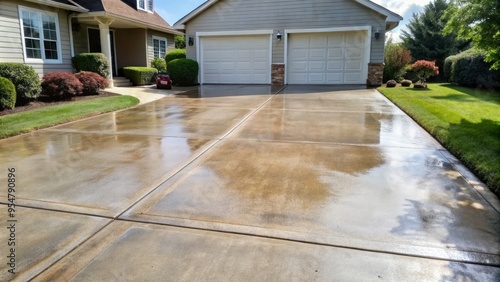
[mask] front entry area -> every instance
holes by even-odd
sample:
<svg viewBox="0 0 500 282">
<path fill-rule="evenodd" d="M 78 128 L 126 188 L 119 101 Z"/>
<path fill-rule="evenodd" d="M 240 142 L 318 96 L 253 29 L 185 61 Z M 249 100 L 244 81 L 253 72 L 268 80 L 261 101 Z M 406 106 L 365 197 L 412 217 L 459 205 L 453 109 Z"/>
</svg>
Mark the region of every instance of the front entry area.
<svg viewBox="0 0 500 282">
<path fill-rule="evenodd" d="M 102 53 L 100 35 L 100 30 L 96 28 L 88 28 L 88 49 L 90 53 Z M 115 34 L 113 30 L 110 30 L 111 53 L 112 57 L 112 63 L 113 75 L 117 77 L 117 71 L 118 71 L 115 52 Z"/>
</svg>

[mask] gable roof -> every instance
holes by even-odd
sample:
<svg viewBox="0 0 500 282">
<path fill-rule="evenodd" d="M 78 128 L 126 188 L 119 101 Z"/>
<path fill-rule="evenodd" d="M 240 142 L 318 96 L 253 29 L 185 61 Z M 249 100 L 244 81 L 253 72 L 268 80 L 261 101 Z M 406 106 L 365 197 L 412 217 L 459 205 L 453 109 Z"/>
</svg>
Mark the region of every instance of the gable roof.
<svg viewBox="0 0 500 282">
<path fill-rule="evenodd" d="M 147 26 L 150 28 L 157 30 L 174 34 L 183 34 L 176 30 L 171 26 L 156 12 L 152 13 L 138 10 L 125 1 L 119 0 L 66 0 L 69 1 L 73 1 L 89 10 L 88 16 L 110 16 L 124 20 Z M 87 15 L 82 15 L 79 17 L 84 17 Z"/>
<path fill-rule="evenodd" d="M 403 18 L 399 15 L 379 5 L 368 0 L 352 0 L 386 17 L 387 29 L 388 30 L 395 28 Z M 220 0 L 208 0 L 196 8 L 191 12 L 182 18 L 174 24 L 174 28 L 180 30 L 185 30 L 185 23 L 186 23 L 206 10 L 218 2 Z"/>
</svg>

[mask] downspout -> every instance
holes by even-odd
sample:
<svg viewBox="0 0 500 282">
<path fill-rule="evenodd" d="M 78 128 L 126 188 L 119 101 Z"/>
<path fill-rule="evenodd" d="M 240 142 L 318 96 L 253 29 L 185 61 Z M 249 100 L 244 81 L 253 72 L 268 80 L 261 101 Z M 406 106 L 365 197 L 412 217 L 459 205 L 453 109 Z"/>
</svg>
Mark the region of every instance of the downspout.
<svg viewBox="0 0 500 282">
<path fill-rule="evenodd" d="M 68 15 L 68 26 L 69 30 L 70 44 L 71 58 L 73 58 L 75 56 L 74 51 L 74 46 L 72 26 L 72 19 L 74 18 L 75 14 L 76 13 L 70 13 L 72 14 Z"/>
</svg>

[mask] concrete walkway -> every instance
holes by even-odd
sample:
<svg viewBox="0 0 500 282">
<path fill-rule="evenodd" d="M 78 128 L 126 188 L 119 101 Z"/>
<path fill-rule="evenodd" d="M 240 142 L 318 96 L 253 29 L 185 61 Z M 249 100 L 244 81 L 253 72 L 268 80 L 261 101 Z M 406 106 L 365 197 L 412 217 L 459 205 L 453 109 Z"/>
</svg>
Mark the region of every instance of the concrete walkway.
<svg viewBox="0 0 500 282">
<path fill-rule="evenodd" d="M 105 91 L 122 95 L 127 95 L 135 97 L 139 99 L 141 104 L 152 102 L 170 96 L 198 89 L 198 86 L 189 86 L 185 87 L 179 86 L 175 86 L 171 89 L 157 89 L 156 86 L 146 85 L 148 86 L 131 87 L 119 87 L 109 88 Z"/>
<path fill-rule="evenodd" d="M 15 168 L 15 211 L 9 211 L 7 189 L 0 196 L 0 220 L 5 226 L 0 234 L 2 262 L 0 280 L 37 281 L 375 281 L 497 281 L 500 276 L 500 201 L 438 143 L 411 119 L 375 90 L 306 86 L 289 86 L 276 95 L 279 89 L 268 86 L 229 86 L 205 86 L 134 107 L 0 141 L 1 184 L 8 186 L 8 168 Z M 133 95 L 146 96 L 151 89 L 132 89 Z M 6 243 L 15 238 L 15 251 Z M 15 265 L 7 265 L 13 254 Z M 14 266 L 16 274 L 8 273 Z"/>
</svg>

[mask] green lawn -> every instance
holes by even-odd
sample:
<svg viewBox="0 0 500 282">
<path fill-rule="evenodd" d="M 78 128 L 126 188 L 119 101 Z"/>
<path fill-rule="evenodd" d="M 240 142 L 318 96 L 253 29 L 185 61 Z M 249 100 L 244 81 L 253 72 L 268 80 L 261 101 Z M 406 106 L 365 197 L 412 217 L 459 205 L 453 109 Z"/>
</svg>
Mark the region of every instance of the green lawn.
<svg viewBox="0 0 500 282">
<path fill-rule="evenodd" d="M 427 89 L 420 90 L 407 87 L 386 88 L 382 87 L 377 89 L 417 121 L 442 143 L 450 152 L 456 156 L 488 185 L 491 190 L 495 191 L 499 196 L 500 188 L 500 91 L 492 92 L 483 90 L 460 87 L 449 84 L 429 84 Z"/>
<path fill-rule="evenodd" d="M 16 113 L 0 117 L 0 138 L 5 138 L 34 130 L 52 126 L 63 123 L 76 120 L 103 113 L 113 111 L 130 107 L 139 104 L 139 99 L 129 96 L 114 96 L 112 97 L 99 98 L 74 102 L 60 105 L 40 108 L 23 112 Z"/>
</svg>

